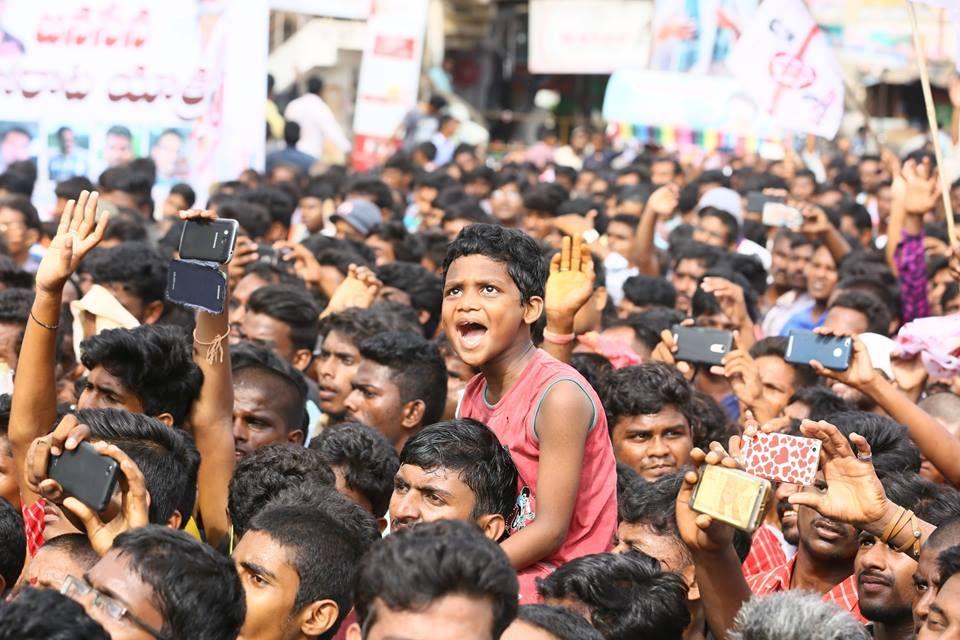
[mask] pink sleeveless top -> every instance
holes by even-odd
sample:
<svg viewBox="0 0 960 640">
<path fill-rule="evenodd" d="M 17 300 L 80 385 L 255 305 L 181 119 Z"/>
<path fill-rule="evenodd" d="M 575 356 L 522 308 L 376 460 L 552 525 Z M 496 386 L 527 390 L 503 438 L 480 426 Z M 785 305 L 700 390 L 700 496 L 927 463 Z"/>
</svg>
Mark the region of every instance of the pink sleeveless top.
<svg viewBox="0 0 960 640">
<path fill-rule="evenodd" d="M 616 465 L 603 408 L 595 391 L 575 369 L 538 349 L 515 384 L 508 390 L 496 405 L 489 405 L 485 398 L 486 382 L 482 374 L 473 378 L 466 387 L 458 414 L 462 417 L 478 420 L 493 430 L 502 444 L 507 447 L 518 470 L 518 497 L 516 514 L 512 523 L 507 523 L 512 534 L 536 518 L 536 492 L 539 463 L 539 442 L 534 426 L 543 397 L 555 383 L 566 380 L 576 383 L 588 396 L 594 406 L 594 419 L 586 439 L 578 496 L 566 540 L 555 554 L 535 565 L 537 574 L 544 575 L 564 563 L 581 556 L 610 550 L 617 525 Z"/>
</svg>

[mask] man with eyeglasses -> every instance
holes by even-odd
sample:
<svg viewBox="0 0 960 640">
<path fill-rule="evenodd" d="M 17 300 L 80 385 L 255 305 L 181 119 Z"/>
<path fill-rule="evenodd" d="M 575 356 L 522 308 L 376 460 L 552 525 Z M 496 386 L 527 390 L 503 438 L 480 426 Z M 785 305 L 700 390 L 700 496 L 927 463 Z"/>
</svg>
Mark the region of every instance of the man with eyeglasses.
<svg viewBox="0 0 960 640">
<path fill-rule="evenodd" d="M 83 605 L 89 616 L 101 624 L 113 640 L 176 640 L 189 638 L 193 640 L 233 640 L 239 632 L 245 617 L 244 592 L 233 563 L 210 547 L 198 542 L 185 533 L 159 526 L 152 525 L 120 534 L 107 554 L 83 576 L 68 576 L 60 591 Z"/>
</svg>

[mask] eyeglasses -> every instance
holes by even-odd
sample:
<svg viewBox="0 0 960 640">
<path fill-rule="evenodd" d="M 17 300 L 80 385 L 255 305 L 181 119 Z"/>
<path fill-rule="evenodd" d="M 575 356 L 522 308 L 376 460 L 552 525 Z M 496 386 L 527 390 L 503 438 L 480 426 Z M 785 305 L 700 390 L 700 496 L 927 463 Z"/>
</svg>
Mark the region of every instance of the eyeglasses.
<svg viewBox="0 0 960 640">
<path fill-rule="evenodd" d="M 101 592 L 88 583 L 86 578 L 80 580 L 73 576 L 67 576 L 61 588 L 60 593 L 78 601 L 90 594 L 94 595 L 92 604 L 116 622 L 121 622 L 125 617 L 141 629 L 158 640 L 171 640 L 170 638 L 130 612 L 125 605 Z"/>
</svg>

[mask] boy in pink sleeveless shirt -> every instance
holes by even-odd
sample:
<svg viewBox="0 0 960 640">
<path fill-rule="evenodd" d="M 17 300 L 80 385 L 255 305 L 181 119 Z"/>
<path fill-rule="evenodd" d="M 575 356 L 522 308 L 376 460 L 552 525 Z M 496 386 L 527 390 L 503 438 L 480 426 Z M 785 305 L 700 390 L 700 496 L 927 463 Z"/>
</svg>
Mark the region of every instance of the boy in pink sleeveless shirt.
<svg viewBox="0 0 960 640">
<path fill-rule="evenodd" d="M 533 346 L 530 327 L 541 315 L 547 267 L 535 242 L 525 234 L 494 225 L 476 224 L 466 227 L 448 249 L 444 265 L 443 326 L 452 345 L 464 362 L 482 371 L 467 386 L 457 415 L 487 423 L 511 454 L 518 471 L 518 509 L 502 547 L 519 573 L 522 603 L 533 602 L 537 599 L 534 581 L 573 558 L 610 550 L 617 523 L 616 468 L 604 412 L 597 394 L 577 371 Z"/>
</svg>

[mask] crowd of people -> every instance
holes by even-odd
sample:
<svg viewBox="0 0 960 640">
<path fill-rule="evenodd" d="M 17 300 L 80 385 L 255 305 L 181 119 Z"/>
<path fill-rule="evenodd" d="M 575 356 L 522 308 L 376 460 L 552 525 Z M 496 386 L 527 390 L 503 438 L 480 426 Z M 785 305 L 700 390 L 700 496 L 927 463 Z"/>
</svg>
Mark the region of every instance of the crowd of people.
<svg viewBox="0 0 960 640">
<path fill-rule="evenodd" d="M 719 150 L 694 163 L 653 145 L 615 150 L 601 133 L 577 128 L 565 146 L 548 130 L 534 146 L 511 145 L 504 153 L 457 143 L 441 149 L 430 139 L 455 140 L 457 122 L 436 99 L 406 118 L 398 151 L 369 174 L 323 166 L 296 148 L 300 125 L 284 127 L 288 146 L 268 166 L 212 186 L 202 209 L 189 185 L 174 185 L 163 203 L 152 201 L 155 170 L 149 158 L 57 183 L 57 209 L 45 221 L 31 202 L 36 175 L 22 162 L 0 176 L 0 391 L 0 488 L 0 640 L 21 639 L 546 639 L 943 639 L 960 637 L 960 372 L 953 353 L 960 333 L 960 270 L 940 197 L 941 179 L 929 148 L 854 154 L 848 143 L 784 148 L 780 160 Z M 760 527 L 750 534 L 690 508 L 699 471 L 710 465 L 739 468 L 743 443 L 772 431 L 818 439 L 822 447 L 814 485 L 775 484 Z M 194 311 L 165 300 L 167 276 L 184 224 L 221 218 L 239 223 L 225 313 Z M 97 512 L 50 477 L 50 461 L 85 444 L 116 463 L 119 480 L 106 508 Z M 852 338 L 851 364 L 844 370 L 787 362 L 787 334 L 796 328 Z M 676 325 L 729 330 L 735 343 L 720 365 L 706 366 L 679 358 Z M 757 193 L 799 211 L 797 227 L 764 226 Z M 960 181 L 945 187 L 960 206 Z"/>
</svg>

